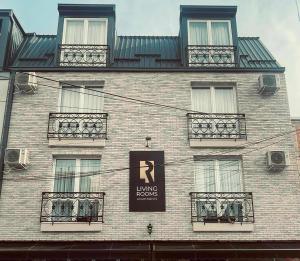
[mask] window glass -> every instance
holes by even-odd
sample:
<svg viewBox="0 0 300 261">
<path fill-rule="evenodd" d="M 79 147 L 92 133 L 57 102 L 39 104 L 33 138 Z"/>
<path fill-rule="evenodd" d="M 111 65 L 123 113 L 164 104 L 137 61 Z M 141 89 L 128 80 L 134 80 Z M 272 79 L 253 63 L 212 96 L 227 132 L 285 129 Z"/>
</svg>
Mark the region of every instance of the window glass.
<svg viewBox="0 0 300 261">
<path fill-rule="evenodd" d="M 73 192 L 74 190 L 75 173 L 76 165 L 76 161 L 73 159 L 57 159 L 56 161 L 55 174 L 54 188 L 54 192 Z"/>
<path fill-rule="evenodd" d="M 234 96 L 233 88 L 215 88 L 215 112 L 218 113 L 235 113 L 236 111 L 235 97 Z"/>
<path fill-rule="evenodd" d="M 99 185 L 100 179 L 99 181 L 100 175 L 100 160 L 98 159 L 81 159 L 80 162 L 80 192 L 95 192 L 99 191 Z"/>
<path fill-rule="evenodd" d="M 190 45 L 208 45 L 208 36 L 207 23 L 205 22 L 191 22 L 189 23 L 190 37 Z"/>
<path fill-rule="evenodd" d="M 229 29 L 228 27 L 229 23 L 227 22 L 211 22 L 211 27 L 212 41 L 212 45 L 230 45 L 230 40 Z"/>
<path fill-rule="evenodd" d="M 240 160 L 236 159 L 224 159 L 216 160 L 201 160 L 195 161 L 194 165 L 195 171 L 195 187 L 196 191 L 201 192 L 240 192 L 242 188 L 241 187 L 241 179 Z"/>
<path fill-rule="evenodd" d="M 193 89 L 192 90 L 192 107 L 193 111 L 210 113 L 212 112 L 211 95 L 211 93 L 210 88 L 195 88 Z"/>
<path fill-rule="evenodd" d="M 66 87 L 64 86 L 62 87 L 61 100 L 61 112 L 79 112 L 80 102 L 81 88 Z"/>
<path fill-rule="evenodd" d="M 95 87 L 97 86 L 89 87 L 88 86 L 85 88 L 84 103 L 84 107 L 83 111 L 86 112 L 102 112 L 103 110 L 103 93 L 101 93 L 102 89 L 102 87 Z"/>
<path fill-rule="evenodd" d="M 105 45 L 106 43 L 106 22 L 104 21 L 88 21 L 88 29 L 87 40 L 87 44 L 101 45 Z"/>
<path fill-rule="evenodd" d="M 84 20 L 68 20 L 66 21 L 65 38 L 65 44 L 80 44 L 84 43 Z"/>
</svg>

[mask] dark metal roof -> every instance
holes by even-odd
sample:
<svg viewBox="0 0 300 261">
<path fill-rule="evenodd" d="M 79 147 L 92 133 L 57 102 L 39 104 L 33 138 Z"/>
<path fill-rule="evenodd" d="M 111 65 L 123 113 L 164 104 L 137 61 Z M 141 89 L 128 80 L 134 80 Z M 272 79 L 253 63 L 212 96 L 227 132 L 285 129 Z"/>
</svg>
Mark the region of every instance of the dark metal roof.
<svg viewBox="0 0 300 261">
<path fill-rule="evenodd" d="M 111 68 L 133 68 L 150 69 L 171 68 L 184 68 L 181 62 L 180 53 L 179 37 L 175 36 L 117 36 L 114 52 L 114 61 Z M 27 34 L 18 54 L 11 67 L 34 68 L 47 68 L 56 66 L 55 61 L 56 39 L 56 35 L 43 35 Z M 238 40 L 240 61 L 239 65 L 241 69 L 254 69 L 258 70 L 273 69 L 283 69 L 271 54 L 257 37 L 240 37 Z"/>
<path fill-rule="evenodd" d="M 179 44 L 178 37 L 172 36 L 118 36 L 116 42 L 114 56 L 114 62 L 113 66 L 117 67 L 152 68 L 173 68 L 180 67 L 181 63 L 179 49 Z"/>
<path fill-rule="evenodd" d="M 54 61 L 56 46 L 56 35 L 45 35 L 27 34 L 27 35 L 21 47 L 17 57 L 14 62 L 12 66 L 21 67 L 52 67 L 56 65 Z"/>
</svg>

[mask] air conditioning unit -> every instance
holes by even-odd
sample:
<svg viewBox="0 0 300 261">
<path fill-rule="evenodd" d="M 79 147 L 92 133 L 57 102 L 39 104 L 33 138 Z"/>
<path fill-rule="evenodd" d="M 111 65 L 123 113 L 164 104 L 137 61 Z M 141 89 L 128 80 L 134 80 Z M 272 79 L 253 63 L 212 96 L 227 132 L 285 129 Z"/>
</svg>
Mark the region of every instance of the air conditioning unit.
<svg viewBox="0 0 300 261">
<path fill-rule="evenodd" d="M 28 167 L 29 161 L 28 149 L 22 149 L 8 148 L 6 149 L 5 158 L 5 164 L 6 164 L 10 167 L 18 169 L 25 169 L 27 165 Z"/>
<path fill-rule="evenodd" d="M 282 171 L 287 165 L 287 160 L 286 153 L 283 151 L 268 151 L 266 155 L 267 157 L 267 166 L 269 171 L 274 171 L 274 172 L 278 171 Z"/>
<path fill-rule="evenodd" d="M 23 73 L 21 72 L 17 72 L 15 78 L 15 86 L 20 92 L 28 94 L 33 94 L 36 92 L 37 88 L 37 80 L 36 73 L 34 72 Z"/>
<path fill-rule="evenodd" d="M 259 86 L 258 90 L 259 94 L 269 96 L 267 95 L 271 95 L 275 93 L 279 90 L 279 78 L 277 75 L 271 74 L 264 74 L 259 77 Z"/>
</svg>

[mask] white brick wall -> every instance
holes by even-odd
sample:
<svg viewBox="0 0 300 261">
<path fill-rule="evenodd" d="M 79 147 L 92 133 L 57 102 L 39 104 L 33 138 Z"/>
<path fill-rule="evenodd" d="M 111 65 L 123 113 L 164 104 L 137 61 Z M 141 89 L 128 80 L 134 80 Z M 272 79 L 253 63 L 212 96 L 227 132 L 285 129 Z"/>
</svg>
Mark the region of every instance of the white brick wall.
<svg viewBox="0 0 300 261">
<path fill-rule="evenodd" d="M 270 147 L 252 151 L 254 147 L 233 152 L 234 156 L 243 154 L 243 176 L 245 191 L 253 192 L 255 216 L 255 232 L 196 233 L 192 231 L 189 192 L 193 191 L 194 174 L 192 161 L 194 155 L 218 154 L 223 153 L 229 149 L 202 149 L 190 148 L 187 137 L 187 122 L 185 112 L 105 99 L 104 112 L 109 113 L 108 126 L 108 139 L 105 148 L 49 148 L 47 138 L 48 113 L 57 111 L 58 97 L 58 90 L 40 86 L 36 95 L 15 95 L 13 107 L 8 146 L 29 148 L 31 164 L 27 171 L 11 171 L 6 173 L 0 200 L 0 240 L 161 240 L 269 240 L 300 239 L 300 187 L 298 173 L 296 169 L 295 151 L 292 134 L 285 135 L 284 140 Z M 189 157 L 191 162 L 178 165 L 166 166 L 165 170 L 166 180 L 166 213 L 129 213 L 128 208 L 129 174 L 128 170 L 102 175 L 100 187 L 106 193 L 105 202 L 104 222 L 102 232 L 40 232 L 40 214 L 41 192 L 52 190 L 52 156 L 57 153 L 98 154 L 102 156 L 102 170 L 112 169 L 129 166 L 129 150 L 145 150 L 145 136 L 152 136 L 152 150 L 165 150 L 165 162 L 174 161 Z M 58 80 L 105 80 L 104 91 L 169 105 L 191 109 L 191 81 L 232 81 L 237 83 L 237 93 L 239 112 L 246 114 L 247 122 L 248 143 L 292 129 L 291 127 L 284 75 L 281 75 L 281 90 L 275 95 L 264 99 L 257 94 L 258 74 L 254 73 L 134 73 L 109 72 L 105 73 L 44 73 L 40 75 Z M 274 175 L 269 175 L 265 167 L 265 152 L 270 148 L 288 150 L 291 165 L 281 173 Z M 153 226 L 153 235 L 149 238 L 146 227 L 150 221 Z M 39 83 L 60 87 L 55 83 L 39 79 Z M 255 146 L 259 148 L 279 140 L 270 140 Z M 21 182 L 9 180 L 24 177 Z M 30 177 L 38 177 L 35 181 L 24 179 Z"/>
</svg>

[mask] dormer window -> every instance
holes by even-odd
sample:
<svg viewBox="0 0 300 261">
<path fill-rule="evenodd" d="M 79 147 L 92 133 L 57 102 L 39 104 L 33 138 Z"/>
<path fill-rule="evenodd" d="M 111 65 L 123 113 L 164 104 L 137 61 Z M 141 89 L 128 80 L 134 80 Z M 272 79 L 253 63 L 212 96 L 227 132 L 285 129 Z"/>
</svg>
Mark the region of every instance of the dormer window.
<svg viewBox="0 0 300 261">
<path fill-rule="evenodd" d="M 188 24 L 189 26 L 189 45 L 216 45 L 221 46 L 219 45 L 227 46 L 232 45 L 231 25 L 230 21 L 208 21 L 194 20 L 190 20 Z"/>
<path fill-rule="evenodd" d="M 62 44 L 60 47 L 60 66 L 72 66 L 70 67 L 90 66 L 94 67 L 99 66 L 106 66 L 108 57 L 107 34 L 107 24 L 108 22 L 106 18 L 64 18 L 64 27 L 62 40 Z"/>
<path fill-rule="evenodd" d="M 189 62 L 189 66 L 229 67 L 235 66 L 234 57 L 234 50 L 232 38 L 231 26 L 231 22 L 228 20 L 189 20 L 188 23 L 188 49 L 187 47 Z"/>
<path fill-rule="evenodd" d="M 92 45 L 107 45 L 107 19 L 97 18 L 90 18 L 86 19 L 80 18 L 66 18 L 65 21 L 63 37 L 63 44 L 69 44 Z"/>
</svg>

